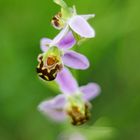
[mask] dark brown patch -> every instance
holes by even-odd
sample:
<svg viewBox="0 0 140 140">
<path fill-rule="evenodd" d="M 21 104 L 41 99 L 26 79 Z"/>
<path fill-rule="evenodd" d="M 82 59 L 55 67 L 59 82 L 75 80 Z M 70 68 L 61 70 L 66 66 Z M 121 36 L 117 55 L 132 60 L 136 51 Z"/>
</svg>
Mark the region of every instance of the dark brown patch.
<svg viewBox="0 0 140 140">
<path fill-rule="evenodd" d="M 44 66 L 42 58 L 43 60 L 43 56 L 39 56 L 38 61 L 39 59 L 39 63 L 36 69 L 37 72 L 39 77 L 47 81 L 51 81 L 55 79 L 59 70 L 61 70 L 61 68 L 62 66 L 58 64 L 54 65 L 54 67 L 50 69 L 46 66 L 45 68 Z M 54 61 L 53 60 L 49 60 L 49 64 L 54 64 Z"/>
<path fill-rule="evenodd" d="M 54 16 L 51 21 L 52 25 L 57 28 L 60 29 L 62 28 L 60 24 L 62 22 L 60 21 L 62 16 L 61 12 L 60 12 Z"/>
</svg>

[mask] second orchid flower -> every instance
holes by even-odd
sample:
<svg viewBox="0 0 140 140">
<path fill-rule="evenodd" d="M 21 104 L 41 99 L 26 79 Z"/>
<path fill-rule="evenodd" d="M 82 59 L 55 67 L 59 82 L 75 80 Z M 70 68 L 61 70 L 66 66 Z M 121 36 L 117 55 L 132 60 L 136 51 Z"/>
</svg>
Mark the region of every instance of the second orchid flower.
<svg viewBox="0 0 140 140">
<path fill-rule="evenodd" d="M 43 52 L 43 53 L 38 56 L 38 61 L 39 63 L 37 67 L 37 72 L 39 76 L 40 77 L 45 80 L 47 81 L 51 81 L 55 79 L 57 75 L 64 67 L 64 65 L 75 69 L 79 69 L 83 70 L 88 68 L 89 66 L 89 62 L 87 58 L 83 55 L 72 50 L 68 50 L 71 48 L 72 48 L 75 43 L 75 40 L 73 36 L 72 32 L 68 32 L 65 37 L 63 37 L 60 41 L 59 39 L 59 34 L 52 40 L 47 38 L 43 38 L 41 41 L 41 48 Z M 59 41 L 54 42 L 54 40 L 59 40 Z M 53 41 L 53 45 L 52 43 Z"/>
<path fill-rule="evenodd" d="M 66 68 L 62 70 L 56 79 L 56 81 L 60 87 L 60 89 L 62 92 L 62 94 L 60 94 L 53 98 L 53 99 L 42 102 L 39 106 L 39 110 L 54 120 L 59 121 L 64 121 L 69 116 L 71 119 L 71 123 L 74 125 L 80 125 L 85 123 L 89 118 L 89 110 L 91 106 L 89 101 L 93 99 L 97 96 L 98 96 L 100 92 L 100 88 L 98 84 L 94 83 L 90 83 L 84 86 L 80 87 L 79 87 L 77 82 L 68 69 L 66 69 Z"/>
</svg>

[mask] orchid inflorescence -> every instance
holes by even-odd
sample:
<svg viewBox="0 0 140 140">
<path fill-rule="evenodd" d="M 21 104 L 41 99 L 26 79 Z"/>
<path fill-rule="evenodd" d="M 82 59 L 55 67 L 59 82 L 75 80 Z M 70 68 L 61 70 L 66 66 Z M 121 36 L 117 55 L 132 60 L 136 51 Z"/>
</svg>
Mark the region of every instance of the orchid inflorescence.
<svg viewBox="0 0 140 140">
<path fill-rule="evenodd" d="M 95 32 L 93 28 L 88 24 L 87 20 L 94 17 L 96 14 L 81 15 L 77 15 L 75 5 L 73 8 L 69 8 L 66 3 L 62 0 L 52 0 L 61 7 L 61 11 L 53 17 L 51 22 L 54 28 L 60 30 L 60 32 L 56 37 L 52 39 L 46 38 L 41 39 L 41 49 L 43 53 L 38 55 L 38 61 L 37 72 L 39 77 L 44 80 L 49 82 L 54 80 L 58 85 L 62 93 L 53 98 L 42 102 L 38 107 L 40 111 L 51 118 L 56 121 L 63 121 L 70 117 L 72 125 L 80 125 L 85 123 L 89 119 L 90 115 L 89 111 L 91 107 L 91 105 L 89 101 L 99 95 L 100 91 L 100 86 L 95 83 L 90 83 L 84 86 L 79 87 L 76 80 L 67 67 L 75 69 L 84 70 L 88 68 L 90 64 L 88 60 L 84 55 L 77 52 L 71 49 L 77 44 L 80 45 L 84 40 L 95 37 Z"/>
</svg>

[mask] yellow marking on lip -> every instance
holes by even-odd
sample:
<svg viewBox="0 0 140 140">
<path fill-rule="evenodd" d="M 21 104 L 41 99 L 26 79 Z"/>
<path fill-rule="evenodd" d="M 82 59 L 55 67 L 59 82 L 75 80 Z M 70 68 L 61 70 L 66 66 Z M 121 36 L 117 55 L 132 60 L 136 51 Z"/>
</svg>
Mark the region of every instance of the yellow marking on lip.
<svg viewBox="0 0 140 140">
<path fill-rule="evenodd" d="M 54 78 L 56 75 L 56 73 L 54 73 L 53 76 Z"/>
<path fill-rule="evenodd" d="M 38 73 L 39 77 L 40 76 L 44 75 L 42 73 Z"/>
<path fill-rule="evenodd" d="M 46 71 L 49 73 L 52 71 L 49 69 Z"/>
<path fill-rule="evenodd" d="M 40 64 L 36 67 L 39 69 L 40 68 Z"/>
<path fill-rule="evenodd" d="M 42 70 L 45 70 L 47 68 L 43 67 L 42 66 Z"/>
<path fill-rule="evenodd" d="M 49 80 L 48 76 L 45 76 L 46 79 Z"/>
</svg>

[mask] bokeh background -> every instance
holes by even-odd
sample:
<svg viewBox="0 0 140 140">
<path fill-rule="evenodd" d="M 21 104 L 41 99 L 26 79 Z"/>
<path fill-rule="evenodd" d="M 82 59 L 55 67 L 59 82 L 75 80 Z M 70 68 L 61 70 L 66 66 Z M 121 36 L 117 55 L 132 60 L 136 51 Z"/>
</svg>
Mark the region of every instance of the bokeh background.
<svg viewBox="0 0 140 140">
<path fill-rule="evenodd" d="M 106 138 L 106 133 L 100 131 L 100 128 L 95 131 L 91 128 L 98 124 L 99 127 L 107 129 L 110 127 L 114 132 L 108 135 L 115 135 L 109 139 L 114 140 L 139 140 L 140 138 L 140 62 L 139 64 L 140 58 L 140 19 L 139 14 L 140 4 L 140 0 L 78 0 L 67 0 L 66 2 L 71 6 L 76 5 L 78 13 L 82 14 L 91 13 L 96 13 L 96 18 L 89 20 L 90 24 L 96 29 L 96 38 L 90 40 L 78 47 L 79 52 L 84 53 L 89 59 L 91 63 L 91 67 L 85 71 L 77 71 L 77 75 L 80 86 L 86 84 L 89 82 L 96 82 L 100 84 L 102 88 L 102 92 L 100 96 L 92 102 L 93 106 L 92 113 L 92 117 L 88 124 L 77 129 L 87 129 L 82 133 L 87 136 L 89 140 L 93 140 L 93 137 L 98 133 L 102 138 L 97 136 L 94 140 L 104 140 L 110 137 Z M 59 6 L 55 5 L 51 0 L 19 0 L 0 0 L 0 140 L 56 140 L 58 135 L 65 130 L 72 129 L 76 129 L 67 124 L 59 124 L 47 119 L 37 111 L 37 105 L 43 100 L 52 97 L 58 93 L 54 91 L 41 82 L 37 77 L 35 70 L 37 63 L 36 59 L 38 54 L 42 52 L 39 47 L 39 42 L 42 37 L 48 37 L 52 38 L 59 32 L 50 25 L 51 17 L 59 11 Z"/>
</svg>

